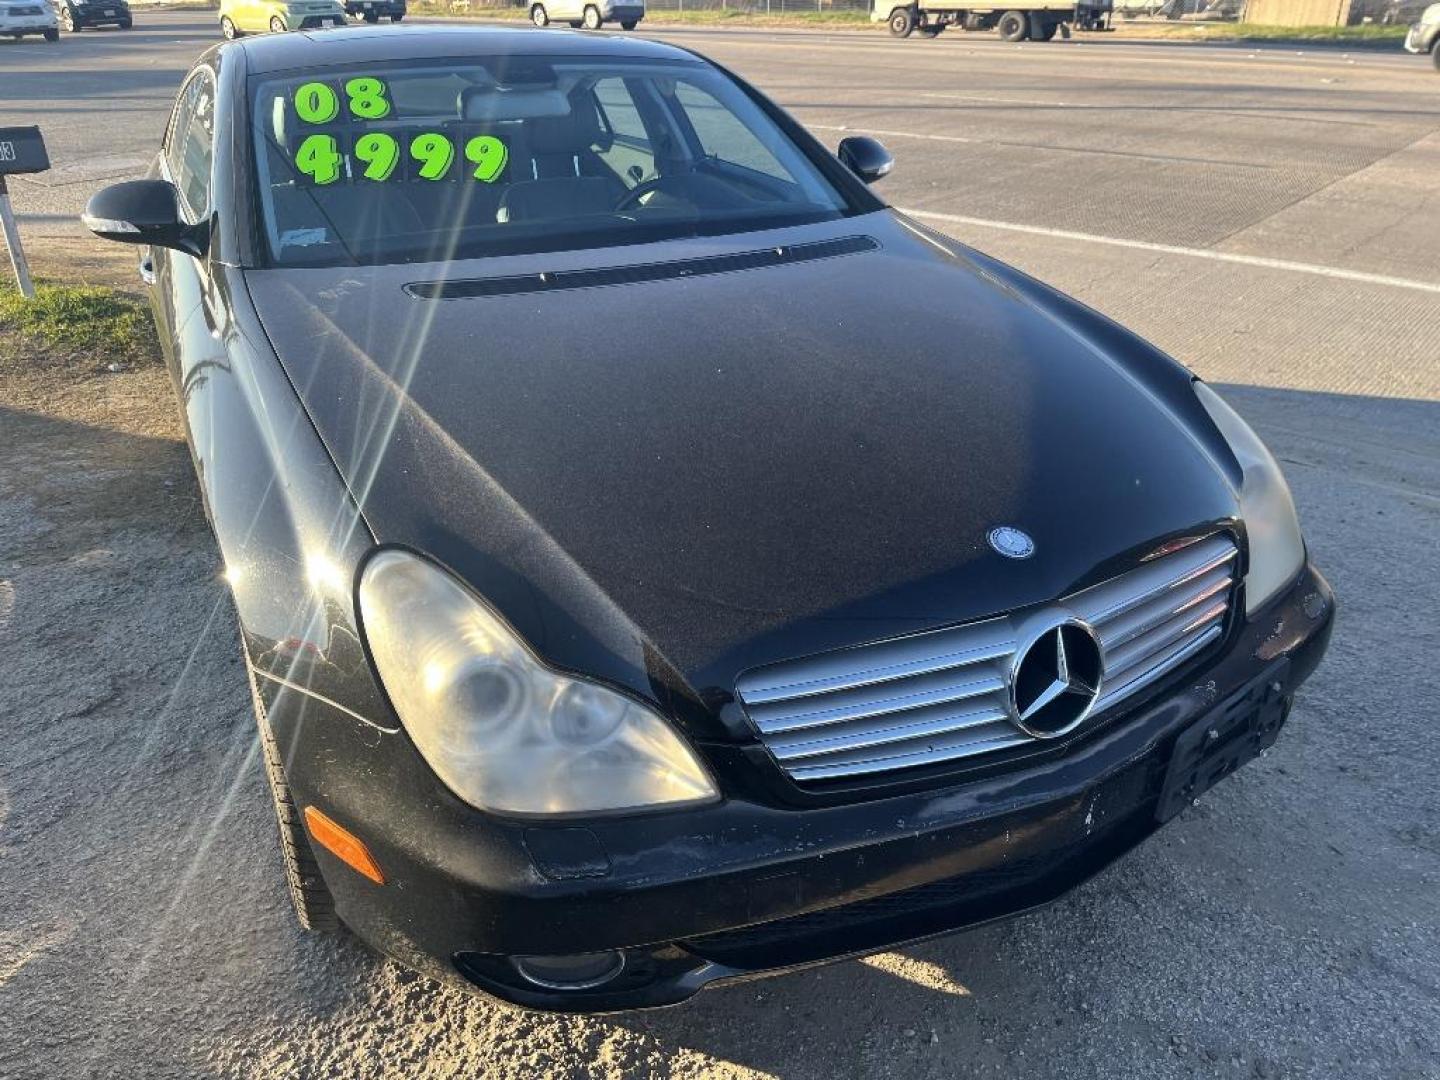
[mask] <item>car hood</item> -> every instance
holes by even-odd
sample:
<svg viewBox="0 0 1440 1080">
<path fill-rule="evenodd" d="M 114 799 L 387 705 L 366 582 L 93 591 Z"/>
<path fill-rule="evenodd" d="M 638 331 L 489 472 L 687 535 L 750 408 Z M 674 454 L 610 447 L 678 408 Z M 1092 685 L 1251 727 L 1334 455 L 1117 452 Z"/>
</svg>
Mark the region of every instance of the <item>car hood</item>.
<svg viewBox="0 0 1440 1080">
<path fill-rule="evenodd" d="M 280 359 L 379 541 L 419 549 L 459 573 L 553 665 L 611 679 L 694 717 L 721 715 L 738 673 L 757 664 L 943 625 L 1051 599 L 1120 570 L 1163 542 L 1234 518 L 1234 492 L 1212 457 L 1147 381 L 1146 364 L 1184 375 L 1159 355 L 1117 356 L 1128 337 L 1111 325 L 1108 347 L 979 256 L 887 212 L 801 229 L 595 251 L 426 265 L 248 271 L 250 293 Z M 645 266 L 625 283 L 451 299 L 422 299 L 406 286 L 438 279 L 485 279 L 620 266 Z M 865 251 L 718 273 L 688 271 L 637 282 L 674 259 L 764 251 L 841 237 L 870 238 Z M 987 530 L 1006 523 L 1034 537 L 1033 558 L 1005 559 L 986 545 Z"/>
</svg>

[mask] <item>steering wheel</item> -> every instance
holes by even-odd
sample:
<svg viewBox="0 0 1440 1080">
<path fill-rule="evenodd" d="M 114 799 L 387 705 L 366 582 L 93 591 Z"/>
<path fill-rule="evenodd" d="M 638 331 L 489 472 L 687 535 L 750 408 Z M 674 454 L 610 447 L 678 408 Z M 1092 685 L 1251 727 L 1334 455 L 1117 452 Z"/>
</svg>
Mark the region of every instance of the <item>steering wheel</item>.
<svg viewBox="0 0 1440 1080">
<path fill-rule="evenodd" d="M 641 183 L 629 191 L 619 199 L 614 208 L 617 212 L 629 209 L 640 204 L 641 199 L 647 195 L 660 190 L 668 183 L 675 181 L 678 177 L 672 174 L 657 176 Z"/>
</svg>

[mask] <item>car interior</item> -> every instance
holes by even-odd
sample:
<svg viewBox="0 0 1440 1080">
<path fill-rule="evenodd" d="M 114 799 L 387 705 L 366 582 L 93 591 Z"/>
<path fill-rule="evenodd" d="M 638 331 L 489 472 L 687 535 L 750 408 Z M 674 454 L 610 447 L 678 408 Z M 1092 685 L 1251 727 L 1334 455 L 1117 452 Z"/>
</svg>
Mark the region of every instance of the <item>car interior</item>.
<svg viewBox="0 0 1440 1080">
<path fill-rule="evenodd" d="M 302 124 L 295 115 L 290 84 L 268 84 L 256 113 L 269 119 L 258 139 L 271 251 L 278 262 L 309 261 L 337 249 L 359 261 L 432 258 L 474 245 L 541 243 L 544 237 L 624 230 L 648 223 L 733 219 L 782 213 L 837 214 L 845 203 L 792 145 L 782 150 L 812 174 L 803 185 L 764 140 L 708 91 L 681 78 L 545 70 L 545 81 L 505 85 L 457 73 L 385 76 L 395 106 L 387 119 L 320 126 Z M 486 181 L 475 180 L 459 154 L 442 181 L 420 179 L 412 162 L 403 162 L 387 180 L 377 183 L 360 178 L 348 158 L 344 175 L 330 184 L 316 184 L 294 164 L 299 142 L 317 130 L 334 134 L 341 151 L 361 132 L 388 131 L 403 147 L 419 132 L 440 132 L 458 149 L 479 134 L 497 138 L 508 151 L 503 169 Z"/>
</svg>

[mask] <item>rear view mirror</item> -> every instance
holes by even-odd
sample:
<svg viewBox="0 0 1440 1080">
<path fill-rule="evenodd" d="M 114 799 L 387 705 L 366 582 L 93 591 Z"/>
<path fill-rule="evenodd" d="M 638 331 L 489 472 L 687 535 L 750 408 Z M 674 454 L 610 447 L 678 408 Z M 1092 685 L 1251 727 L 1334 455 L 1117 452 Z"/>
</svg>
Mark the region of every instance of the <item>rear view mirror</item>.
<svg viewBox="0 0 1440 1080">
<path fill-rule="evenodd" d="M 852 136 L 844 139 L 839 143 L 838 152 L 839 159 L 867 184 L 873 183 L 887 175 L 893 168 L 894 158 L 878 140 L 864 136 Z"/>
<path fill-rule="evenodd" d="M 208 223 L 187 224 L 180 215 L 177 190 L 169 182 L 158 180 L 138 180 L 120 183 L 102 189 L 91 198 L 82 217 L 83 224 L 98 237 L 118 242 L 176 249 L 198 257 L 206 252 L 209 236 Z"/>
</svg>

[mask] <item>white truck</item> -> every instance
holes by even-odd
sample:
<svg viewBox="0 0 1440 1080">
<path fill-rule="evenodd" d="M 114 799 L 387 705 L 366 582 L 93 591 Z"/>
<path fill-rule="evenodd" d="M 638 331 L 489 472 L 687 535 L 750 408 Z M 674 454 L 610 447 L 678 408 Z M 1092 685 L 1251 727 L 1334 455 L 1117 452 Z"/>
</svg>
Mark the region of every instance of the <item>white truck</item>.
<svg viewBox="0 0 1440 1080">
<path fill-rule="evenodd" d="M 917 31 L 923 36 L 934 37 L 951 25 L 970 31 L 997 29 L 1002 40 L 1014 42 L 1027 40 L 1048 41 L 1063 27 L 1081 30 L 1109 30 L 1113 0 L 1003 0 L 1000 7 L 992 0 L 915 0 L 909 4 L 896 0 L 871 0 L 871 21 L 887 22 L 891 34 L 904 38 Z"/>
</svg>

